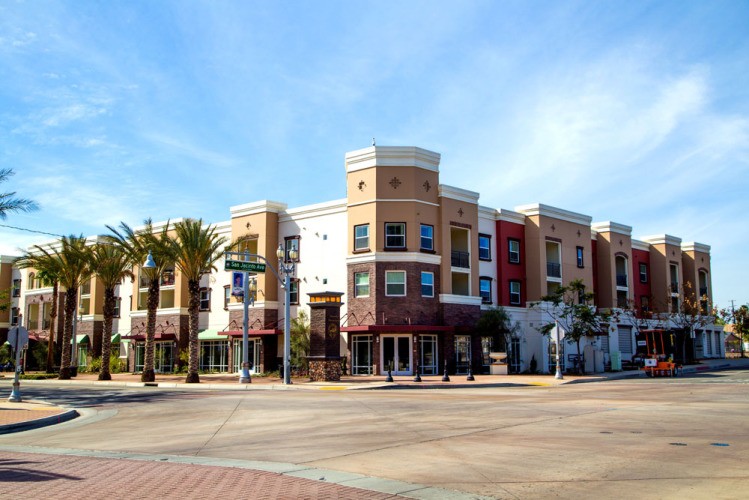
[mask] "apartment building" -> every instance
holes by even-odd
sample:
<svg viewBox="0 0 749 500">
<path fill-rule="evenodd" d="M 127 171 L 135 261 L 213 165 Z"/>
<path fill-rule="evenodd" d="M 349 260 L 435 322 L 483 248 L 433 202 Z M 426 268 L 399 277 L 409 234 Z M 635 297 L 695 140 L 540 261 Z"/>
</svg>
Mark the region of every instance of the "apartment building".
<svg viewBox="0 0 749 500">
<path fill-rule="evenodd" d="M 229 207 L 229 220 L 214 224 L 218 233 L 240 244 L 240 250 L 265 257 L 274 268 L 279 244 L 288 265 L 292 249 L 296 250 L 295 273 L 291 285 L 291 319 L 308 310 L 308 293 L 342 292 L 340 351 L 350 374 L 367 376 L 391 371 L 393 375 L 457 373 L 488 371 L 491 351 L 509 351 L 510 372 L 523 372 L 535 365 L 540 372 L 553 371 L 554 341 L 537 332 L 547 319 L 532 303 L 577 278 L 594 292 L 598 308 L 636 308 L 651 314 L 677 309 L 687 283 L 711 301 L 710 247 L 666 235 L 633 239 L 631 226 L 613 222 L 593 222 L 590 216 L 541 204 L 524 205 L 511 210 L 480 206 L 478 192 L 439 183 L 440 154 L 419 148 L 373 146 L 344 155 L 346 198 L 292 208 L 281 202 L 265 200 Z M 200 366 L 206 370 L 236 372 L 240 371 L 243 304 L 232 295 L 231 276 L 222 263 L 201 281 L 200 330 Z M 249 357 L 254 373 L 277 369 L 283 349 L 284 291 L 277 276 L 270 270 L 251 276 L 249 322 Z M 187 348 L 187 288 L 178 271 L 169 268 L 162 276 L 156 335 L 157 372 L 167 372 L 184 362 L 179 355 Z M 136 267 L 134 281 L 127 280 L 118 286 L 119 304 L 115 340 L 131 371 L 142 370 L 146 314 L 146 282 Z M 80 286 L 77 337 L 79 362 L 100 351 L 103 292 L 95 279 Z M 637 352 L 637 339 L 632 327 L 623 320 L 583 342 L 586 358 L 593 360 L 589 372 L 609 367 L 613 351 L 626 358 Z M 0 273 L 4 284 L 12 274 L 25 282 L 18 304 L 28 328 L 43 339 L 51 301 L 51 290 L 36 284 L 33 269 Z M 508 345 L 476 330 L 476 324 L 484 310 L 504 306 L 518 327 Z M 698 357 L 723 357 L 719 326 L 709 326 L 695 333 L 693 353 Z M 559 349 L 572 354 L 577 346 L 564 343 Z"/>
</svg>

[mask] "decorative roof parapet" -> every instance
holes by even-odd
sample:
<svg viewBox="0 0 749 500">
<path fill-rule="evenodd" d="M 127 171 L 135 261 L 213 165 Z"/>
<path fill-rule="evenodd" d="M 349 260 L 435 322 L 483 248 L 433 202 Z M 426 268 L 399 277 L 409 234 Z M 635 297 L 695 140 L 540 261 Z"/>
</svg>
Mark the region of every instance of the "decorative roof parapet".
<svg viewBox="0 0 749 500">
<path fill-rule="evenodd" d="M 543 216 L 586 226 L 590 227 L 592 221 L 592 217 L 586 215 L 573 212 L 548 205 L 537 203 L 514 207 L 516 211 L 528 217 L 535 216 Z"/>
<path fill-rule="evenodd" d="M 416 147 L 373 146 L 362 149 L 345 153 L 345 165 L 347 172 L 352 172 L 377 166 L 416 167 L 436 172 L 438 172 L 441 158 L 441 154 Z"/>
</svg>

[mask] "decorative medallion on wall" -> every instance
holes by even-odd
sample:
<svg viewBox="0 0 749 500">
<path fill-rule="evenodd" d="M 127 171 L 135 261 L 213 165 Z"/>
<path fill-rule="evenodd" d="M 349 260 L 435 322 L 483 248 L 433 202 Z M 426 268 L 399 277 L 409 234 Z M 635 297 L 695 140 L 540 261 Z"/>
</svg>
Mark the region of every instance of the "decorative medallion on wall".
<svg viewBox="0 0 749 500">
<path fill-rule="evenodd" d="M 619 242 L 620 246 L 623 246 L 623 240 L 619 239 L 621 240 Z"/>
<path fill-rule="evenodd" d="M 393 188 L 393 189 L 397 189 L 402 183 L 397 177 L 393 177 L 389 183 Z"/>
<path fill-rule="evenodd" d="M 579 229 L 577 232 L 577 236 L 579 237 L 581 236 L 581 232 Z"/>
<path fill-rule="evenodd" d="M 458 211 L 459 216 L 462 218 L 464 213 L 464 212 L 461 207 Z"/>
<path fill-rule="evenodd" d="M 431 186 L 428 180 L 424 182 L 423 186 L 426 192 L 429 192 L 431 188 Z"/>
<path fill-rule="evenodd" d="M 251 223 L 249 222 L 247 222 L 246 225 L 246 229 L 249 229 L 251 227 Z"/>
<path fill-rule="evenodd" d="M 551 227 L 552 232 L 556 231 L 554 230 L 556 229 L 554 224 L 552 224 Z"/>
<path fill-rule="evenodd" d="M 361 191 L 363 191 L 364 187 L 366 187 L 366 183 L 362 180 L 358 183 L 358 189 Z"/>
</svg>

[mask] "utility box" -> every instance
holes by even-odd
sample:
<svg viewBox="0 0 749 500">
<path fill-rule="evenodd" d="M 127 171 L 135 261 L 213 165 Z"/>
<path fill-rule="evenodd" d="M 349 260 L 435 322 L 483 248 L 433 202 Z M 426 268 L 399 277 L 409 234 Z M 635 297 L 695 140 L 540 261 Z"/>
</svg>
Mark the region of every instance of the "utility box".
<svg viewBox="0 0 749 500">
<path fill-rule="evenodd" d="M 610 353 L 611 361 L 611 370 L 614 371 L 622 371 L 621 352 L 619 351 L 613 351 Z"/>
</svg>

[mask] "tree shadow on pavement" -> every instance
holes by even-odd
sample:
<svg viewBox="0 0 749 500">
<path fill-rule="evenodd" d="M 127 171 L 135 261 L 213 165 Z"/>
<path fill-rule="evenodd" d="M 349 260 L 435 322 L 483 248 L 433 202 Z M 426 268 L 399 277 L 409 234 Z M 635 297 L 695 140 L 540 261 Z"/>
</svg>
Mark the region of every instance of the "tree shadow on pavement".
<svg viewBox="0 0 749 500">
<path fill-rule="evenodd" d="M 32 465 L 38 462 L 0 459 L 0 483 L 13 483 L 30 482 L 49 481 L 62 479 L 67 480 L 81 480 L 82 478 L 63 474 L 59 474 L 40 470 L 35 470 L 24 467 L 13 467 L 20 465 Z"/>
<path fill-rule="evenodd" d="M 139 404 L 173 400 L 209 397 L 219 393 L 214 392 L 198 393 L 191 391 L 168 391 L 156 389 L 118 390 L 107 390 L 86 388 L 64 389 L 56 387 L 27 387 L 22 390 L 25 399 L 41 400 L 61 406 L 77 408 L 92 408 L 133 404 Z"/>
</svg>

